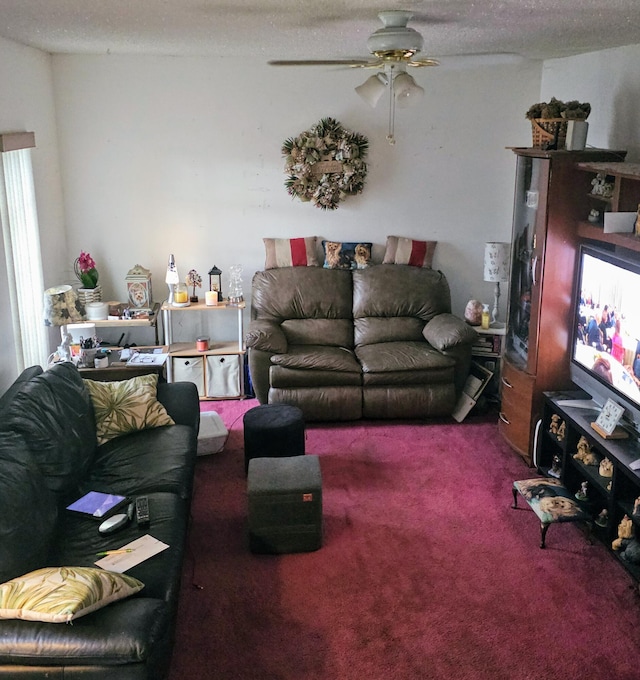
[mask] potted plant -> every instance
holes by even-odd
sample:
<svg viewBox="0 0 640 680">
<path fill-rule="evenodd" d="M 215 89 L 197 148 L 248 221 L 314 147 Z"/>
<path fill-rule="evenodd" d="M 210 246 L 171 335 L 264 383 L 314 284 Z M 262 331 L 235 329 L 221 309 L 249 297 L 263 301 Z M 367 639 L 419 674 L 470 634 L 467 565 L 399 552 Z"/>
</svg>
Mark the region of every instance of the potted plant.
<svg viewBox="0 0 640 680">
<path fill-rule="evenodd" d="M 591 111 L 591 105 L 586 102 L 581 103 L 576 100 L 565 102 L 552 97 L 549 102 L 542 102 L 532 105 L 525 114 L 527 119 L 531 120 L 533 140 L 533 148 L 550 149 L 564 149 L 565 147 L 568 120 L 577 120 L 586 121 Z"/>
</svg>

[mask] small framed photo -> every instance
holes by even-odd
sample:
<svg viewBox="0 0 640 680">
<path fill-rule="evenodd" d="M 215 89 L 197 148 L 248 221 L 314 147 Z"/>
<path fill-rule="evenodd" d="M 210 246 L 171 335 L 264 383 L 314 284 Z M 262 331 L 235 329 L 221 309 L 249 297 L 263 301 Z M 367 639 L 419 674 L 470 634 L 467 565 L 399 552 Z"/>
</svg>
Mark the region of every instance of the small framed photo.
<svg viewBox="0 0 640 680">
<path fill-rule="evenodd" d="M 608 435 L 612 435 L 624 412 L 624 408 L 612 400 L 608 399 L 598 417 L 596 421 L 596 426 Z"/>
</svg>

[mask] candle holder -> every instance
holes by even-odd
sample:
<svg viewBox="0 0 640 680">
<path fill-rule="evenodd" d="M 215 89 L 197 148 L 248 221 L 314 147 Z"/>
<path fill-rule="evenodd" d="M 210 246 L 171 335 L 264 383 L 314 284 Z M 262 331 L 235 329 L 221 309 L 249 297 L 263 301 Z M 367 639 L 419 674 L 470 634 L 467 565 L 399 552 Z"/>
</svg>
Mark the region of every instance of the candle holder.
<svg viewBox="0 0 640 680">
<path fill-rule="evenodd" d="M 217 291 L 217 298 L 218 302 L 223 302 L 222 293 L 221 279 L 222 271 L 214 265 L 208 273 L 209 277 L 209 291 Z M 217 276 L 217 281 L 212 280 Z"/>
</svg>

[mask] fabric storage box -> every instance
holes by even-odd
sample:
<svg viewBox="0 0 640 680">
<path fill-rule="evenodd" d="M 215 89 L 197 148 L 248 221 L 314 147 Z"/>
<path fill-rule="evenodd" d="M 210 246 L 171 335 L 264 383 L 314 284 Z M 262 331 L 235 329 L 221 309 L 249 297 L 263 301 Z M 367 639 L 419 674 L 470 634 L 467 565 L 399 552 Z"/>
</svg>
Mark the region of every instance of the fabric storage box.
<svg viewBox="0 0 640 680">
<path fill-rule="evenodd" d="M 200 427 L 198 437 L 197 455 L 199 456 L 212 454 L 222 452 L 228 435 L 228 431 L 218 413 L 214 412 L 202 412 L 200 418 Z"/>
<path fill-rule="evenodd" d="M 249 540 L 251 551 L 255 553 L 271 553 L 276 554 L 313 551 L 319 549 L 322 543 L 322 488 L 319 458 L 314 455 L 278 458 L 253 458 L 249 463 L 247 484 Z"/>
<path fill-rule="evenodd" d="M 238 355 L 208 355 L 206 358 L 206 396 L 228 398 L 241 396 L 240 365 L 242 356 Z"/>
<path fill-rule="evenodd" d="M 194 383 L 197 387 L 199 396 L 201 397 L 205 396 L 204 379 L 204 365 L 202 357 L 172 357 L 173 379 L 174 382 L 186 381 Z"/>
</svg>

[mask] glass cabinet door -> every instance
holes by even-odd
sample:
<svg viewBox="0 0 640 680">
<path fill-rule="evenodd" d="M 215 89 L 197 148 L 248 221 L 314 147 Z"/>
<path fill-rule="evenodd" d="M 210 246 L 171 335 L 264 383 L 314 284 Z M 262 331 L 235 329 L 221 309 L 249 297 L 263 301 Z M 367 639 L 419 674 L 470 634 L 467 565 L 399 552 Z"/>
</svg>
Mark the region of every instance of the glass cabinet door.
<svg viewBox="0 0 640 680">
<path fill-rule="evenodd" d="M 508 328 L 506 348 L 507 357 L 522 370 L 535 370 L 535 353 L 537 330 L 537 276 L 541 270 L 539 259 L 543 245 L 546 210 L 547 184 L 549 164 L 547 159 L 518 156 L 517 163 L 513 221 L 511 275 L 508 306 Z"/>
</svg>

